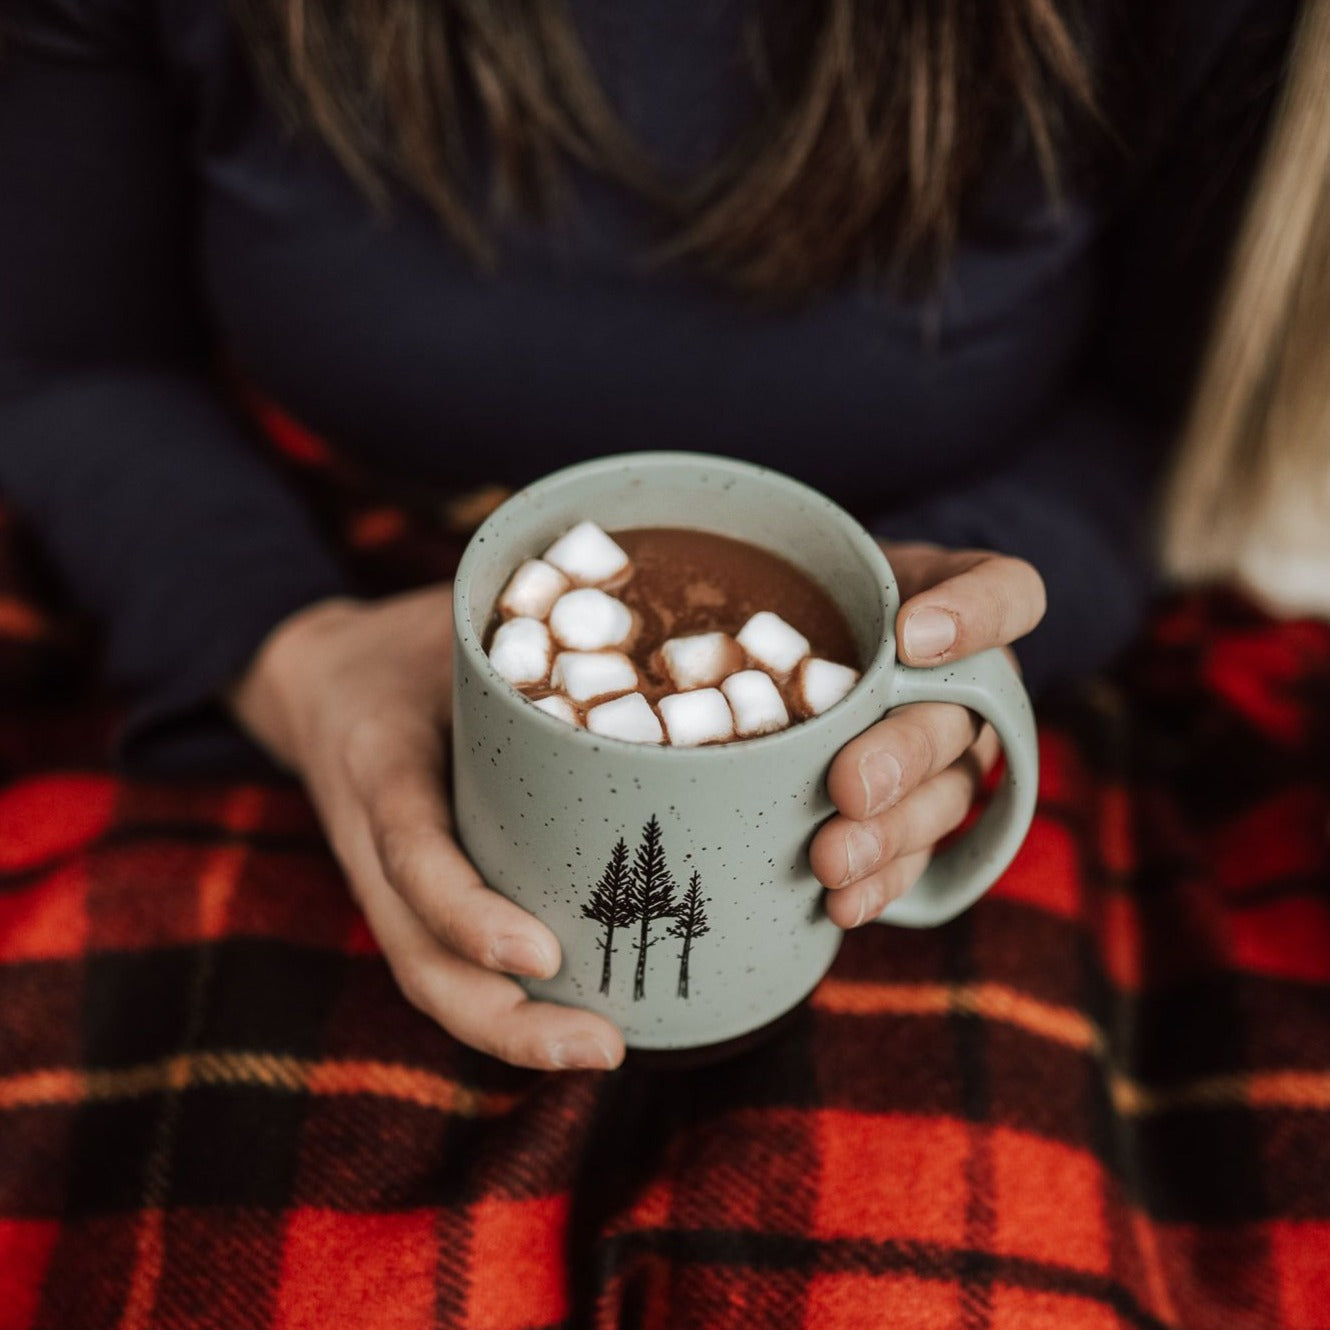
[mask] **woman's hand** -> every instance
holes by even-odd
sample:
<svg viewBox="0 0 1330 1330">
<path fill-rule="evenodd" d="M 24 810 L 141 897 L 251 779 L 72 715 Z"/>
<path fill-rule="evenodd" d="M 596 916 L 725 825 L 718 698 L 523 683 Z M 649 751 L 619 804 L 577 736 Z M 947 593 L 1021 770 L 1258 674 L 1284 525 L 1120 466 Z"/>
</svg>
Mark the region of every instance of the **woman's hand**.
<svg viewBox="0 0 1330 1330">
<path fill-rule="evenodd" d="M 871 920 L 919 879 L 940 839 L 962 822 L 1000 749 L 994 731 L 961 706 L 943 703 L 919 703 L 901 707 L 846 745 L 831 764 L 827 789 L 839 813 L 818 830 L 809 852 L 815 876 L 830 890 L 827 912 L 840 927 L 852 928 Z M 903 596 L 897 623 L 897 653 L 904 663 L 927 667 L 994 647 L 1006 647 L 1036 627 L 1046 608 L 1043 581 L 1033 567 L 1021 560 L 980 551 L 955 551 L 924 544 L 883 544 Z"/>
<path fill-rule="evenodd" d="M 405 997 L 460 1041 L 514 1064 L 539 1068 L 609 1068 L 621 1062 L 625 1046 L 615 1026 L 596 1015 L 530 999 L 507 974 L 549 977 L 560 967 L 559 943 L 546 926 L 486 886 L 454 840 L 444 786 L 451 693 L 451 584 L 373 602 L 328 600 L 296 613 L 272 631 L 227 699 L 238 721 L 279 763 L 302 778 L 353 891 Z"/>
</svg>

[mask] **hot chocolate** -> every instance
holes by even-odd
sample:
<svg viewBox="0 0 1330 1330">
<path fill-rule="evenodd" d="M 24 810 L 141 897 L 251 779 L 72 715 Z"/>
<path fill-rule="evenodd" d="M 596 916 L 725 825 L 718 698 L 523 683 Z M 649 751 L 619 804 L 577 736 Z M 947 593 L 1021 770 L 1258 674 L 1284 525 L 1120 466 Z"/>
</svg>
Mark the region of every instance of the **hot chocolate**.
<svg viewBox="0 0 1330 1330">
<path fill-rule="evenodd" d="M 757 737 L 821 713 L 841 699 L 858 679 L 855 640 L 841 610 L 824 589 L 784 559 L 752 544 L 713 532 L 675 527 L 636 528 L 608 533 L 585 521 L 564 534 L 540 557 L 518 567 L 500 596 L 486 642 L 490 660 L 504 677 L 548 714 L 606 735 L 639 742 L 694 746 Z"/>
<path fill-rule="evenodd" d="M 837 605 L 816 582 L 782 558 L 749 543 L 713 532 L 659 527 L 615 531 L 610 534 L 631 560 L 633 576 L 617 593 L 621 601 L 641 617 L 641 628 L 628 653 L 642 672 L 641 690 L 653 704 L 676 689 L 659 651 L 667 641 L 716 631 L 736 638 L 750 619 L 762 612 L 773 613 L 808 639 L 813 656 L 855 668 L 860 665 L 852 632 Z"/>
</svg>

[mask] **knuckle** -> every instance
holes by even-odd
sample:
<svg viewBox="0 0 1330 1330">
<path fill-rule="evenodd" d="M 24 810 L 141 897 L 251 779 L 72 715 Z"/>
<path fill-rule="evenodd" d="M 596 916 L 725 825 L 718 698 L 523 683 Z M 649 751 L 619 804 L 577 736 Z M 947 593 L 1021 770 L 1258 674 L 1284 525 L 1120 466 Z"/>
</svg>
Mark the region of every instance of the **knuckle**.
<svg viewBox="0 0 1330 1330">
<path fill-rule="evenodd" d="M 485 1050 L 501 1060 L 510 1064 L 520 1066 L 546 1065 L 548 1061 L 544 1050 L 522 1027 L 520 1022 L 510 1017 L 489 1033 L 485 1041 Z"/>
<path fill-rule="evenodd" d="M 1009 581 L 1004 578 L 992 580 L 986 589 L 986 594 L 977 617 L 978 633 L 985 645 L 996 645 L 1005 643 L 1011 631 L 1014 607 Z"/>
<path fill-rule="evenodd" d="M 916 796 L 901 805 L 887 827 L 880 832 L 884 850 L 881 862 L 896 871 L 899 864 L 907 864 L 924 847 L 932 845 L 956 826 L 968 810 L 970 799 L 962 788 L 963 782 L 954 778 L 947 772 L 936 777 Z"/>
<path fill-rule="evenodd" d="M 921 843 L 939 839 L 960 825 L 972 805 L 978 787 L 974 772 L 966 768 L 962 768 L 961 778 L 955 781 L 940 801 L 936 818 L 936 834 L 922 839 Z"/>
<path fill-rule="evenodd" d="M 921 876 L 931 857 L 929 853 L 924 852 L 901 859 L 893 864 L 884 876 L 888 900 L 897 898 L 913 887 Z"/>
<path fill-rule="evenodd" d="M 494 932 L 484 927 L 483 921 L 471 911 L 459 906 L 445 897 L 436 897 L 430 900 L 426 918 L 426 925 L 431 933 L 461 957 L 482 965 L 488 965 Z"/>
<path fill-rule="evenodd" d="M 1043 616 L 1046 608 L 1047 598 L 1046 588 L 1042 577 L 1034 565 L 1024 559 L 1014 556 L 1001 556 L 998 565 L 1003 574 L 999 584 L 999 591 L 1005 610 L 1009 613 L 1023 607 L 1022 621 L 1028 616 L 1036 624 Z"/>
<path fill-rule="evenodd" d="M 421 852 L 420 835 L 397 824 L 387 825 L 376 824 L 373 832 L 376 849 L 385 876 L 396 885 L 408 883 L 414 878 L 420 859 Z"/>
<path fill-rule="evenodd" d="M 898 856 L 904 843 L 906 834 L 906 824 L 910 816 L 908 808 L 904 805 L 894 811 L 895 815 L 887 815 L 878 820 L 874 829 L 878 839 L 880 848 L 878 864 L 887 864 Z"/>
<path fill-rule="evenodd" d="M 397 746 L 395 728 L 390 721 L 377 714 L 358 718 L 351 722 L 345 732 L 342 745 L 342 765 L 354 789 L 363 797 L 380 781 L 392 762 L 394 750 Z"/>
<path fill-rule="evenodd" d="M 385 876 L 432 937 L 466 959 L 485 962 L 493 929 L 487 928 L 484 910 L 473 894 L 458 890 L 454 880 L 424 871 L 424 838 L 396 832 L 382 863 Z"/>
<path fill-rule="evenodd" d="M 858 740 L 841 750 L 831 765 L 827 779 L 827 791 L 837 811 L 844 816 L 862 815 L 866 810 L 866 799 L 861 771 L 875 741 L 875 736 L 861 736 Z"/>
<path fill-rule="evenodd" d="M 992 566 L 1002 573 L 1004 580 L 1027 585 L 1032 579 L 1037 580 L 1039 576 L 1033 564 L 1021 557 L 1009 554 L 992 555 Z"/>
<path fill-rule="evenodd" d="M 530 1000 L 518 989 L 510 987 L 501 995 L 491 992 L 482 1003 L 472 994 L 465 1000 L 465 1019 L 459 1019 L 451 1033 L 478 1050 L 514 1065 L 535 1066 L 548 1065 L 543 1044 L 529 1017 L 532 1009 Z"/>
<path fill-rule="evenodd" d="M 414 956 L 391 962 L 393 977 L 402 995 L 412 1007 L 439 1022 L 440 1017 L 437 1007 L 437 999 L 433 986 L 429 981 L 428 969 L 421 958 Z"/>
<path fill-rule="evenodd" d="M 371 890 L 360 871 L 356 871 L 350 866 L 352 861 L 344 859 L 342 861 L 344 871 L 343 875 L 345 880 L 347 889 L 354 904 L 364 913 L 371 895 Z"/>
<path fill-rule="evenodd" d="M 323 816 L 322 823 L 328 845 L 346 877 L 353 894 L 358 901 L 361 888 L 360 878 L 363 867 L 363 855 L 359 838 L 347 818 L 337 816 L 331 817 Z"/>
<path fill-rule="evenodd" d="M 899 738 L 903 741 L 902 764 L 906 784 L 916 784 L 927 776 L 933 769 L 938 757 L 938 742 L 934 727 L 917 715 L 907 716 L 901 721 Z"/>
<path fill-rule="evenodd" d="M 427 717 L 418 716 L 399 709 L 388 713 L 379 713 L 358 717 L 349 723 L 342 740 L 342 763 L 354 786 L 363 797 L 389 784 L 405 782 L 437 773 L 442 752 L 440 734 Z"/>
<path fill-rule="evenodd" d="M 348 724 L 345 734 L 345 752 L 349 763 L 359 768 L 377 763 L 390 743 L 393 730 L 392 724 L 379 713 L 357 717 Z"/>
<path fill-rule="evenodd" d="M 990 769 L 996 760 L 1001 750 L 1000 742 L 992 726 L 984 722 L 977 723 L 972 742 L 960 759 L 979 778 Z"/>
<path fill-rule="evenodd" d="M 956 753 L 959 757 L 974 749 L 982 734 L 986 723 L 980 714 L 966 707 L 957 707 L 954 716 Z"/>
</svg>

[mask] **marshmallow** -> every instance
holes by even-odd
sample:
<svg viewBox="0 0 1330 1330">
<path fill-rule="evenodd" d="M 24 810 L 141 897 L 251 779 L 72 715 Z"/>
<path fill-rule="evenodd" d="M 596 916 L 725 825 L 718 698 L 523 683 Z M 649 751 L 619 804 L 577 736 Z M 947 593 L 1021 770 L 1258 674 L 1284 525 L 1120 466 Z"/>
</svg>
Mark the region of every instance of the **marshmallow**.
<svg viewBox="0 0 1330 1330">
<path fill-rule="evenodd" d="M 568 578 L 554 566 L 539 559 L 528 559 L 514 572 L 498 601 L 498 611 L 503 618 L 524 617 L 543 620 L 548 616 L 555 602 L 571 586 Z"/>
<path fill-rule="evenodd" d="M 670 743 L 675 746 L 695 746 L 712 742 L 724 742 L 734 737 L 734 726 L 728 702 L 722 693 L 714 688 L 702 688 L 663 697 L 658 704 L 660 713 Z"/>
<path fill-rule="evenodd" d="M 550 671 L 552 648 L 549 632 L 544 624 L 534 618 L 518 617 L 505 621 L 495 632 L 489 651 L 489 660 L 499 674 L 517 687 L 542 683 Z"/>
<path fill-rule="evenodd" d="M 670 639 L 660 648 L 663 669 L 679 692 L 700 688 L 713 688 L 728 675 L 743 667 L 742 650 L 734 639 L 722 632 L 711 632 Z"/>
<path fill-rule="evenodd" d="M 650 705 L 641 693 L 634 692 L 591 708 L 587 715 L 587 730 L 600 735 L 639 743 L 660 744 L 664 740 L 660 723 Z"/>
<path fill-rule="evenodd" d="M 633 630 L 633 613 L 620 601 L 595 588 L 582 588 L 562 594 L 549 613 L 549 626 L 555 638 L 563 647 L 576 650 L 591 651 L 622 646 L 627 641 Z"/>
<path fill-rule="evenodd" d="M 564 696 L 557 694 L 552 694 L 534 702 L 537 708 L 558 719 L 572 725 L 577 726 L 581 725 L 579 714 L 574 706 Z"/>
<path fill-rule="evenodd" d="M 580 585 L 605 585 L 620 578 L 629 569 L 628 555 L 596 524 L 588 520 L 574 526 L 551 545 L 542 557 Z"/>
<path fill-rule="evenodd" d="M 741 737 L 753 737 L 783 729 L 789 725 L 789 715 L 781 694 L 769 676 L 761 670 L 744 670 L 732 675 L 721 684 L 721 690 L 730 706 L 734 719 L 736 733 Z"/>
<path fill-rule="evenodd" d="M 551 678 L 551 685 L 575 702 L 582 703 L 633 691 L 638 687 L 638 675 L 635 667 L 629 658 L 620 652 L 561 652 L 555 658 Z"/>
<path fill-rule="evenodd" d="M 737 635 L 737 641 L 753 661 L 776 676 L 787 676 L 811 650 L 809 640 L 773 612 L 761 611 L 751 617 Z"/>
<path fill-rule="evenodd" d="M 794 699 L 796 707 L 809 716 L 821 714 L 846 696 L 861 676 L 857 671 L 849 667 L 823 659 L 810 657 L 801 663 L 794 681 Z"/>
</svg>

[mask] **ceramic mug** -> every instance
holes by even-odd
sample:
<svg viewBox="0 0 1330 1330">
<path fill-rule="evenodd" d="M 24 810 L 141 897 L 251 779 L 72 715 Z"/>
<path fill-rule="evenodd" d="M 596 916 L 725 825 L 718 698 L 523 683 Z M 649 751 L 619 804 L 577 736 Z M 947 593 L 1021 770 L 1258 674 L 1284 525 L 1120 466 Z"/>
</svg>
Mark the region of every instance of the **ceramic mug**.
<svg viewBox="0 0 1330 1330">
<path fill-rule="evenodd" d="M 884 911 L 880 922 L 916 927 L 943 924 L 975 902 L 1012 860 L 1032 820 L 1037 790 L 1036 731 L 1028 699 L 1011 662 L 999 650 L 928 669 L 901 665 L 895 657 L 895 621 L 900 599 L 889 563 L 873 536 L 827 497 L 781 474 L 738 461 L 690 453 L 645 453 L 600 459 L 556 472 L 512 496 L 476 531 L 459 565 L 454 593 L 453 793 L 459 839 L 487 883 L 547 923 L 562 944 L 562 966 L 553 979 L 521 981 L 535 997 L 598 1011 L 619 1025 L 630 1048 L 689 1049 L 733 1040 L 776 1020 L 806 997 L 832 964 L 843 935 L 827 916 L 807 856 L 810 837 L 834 810 L 824 787 L 830 761 L 844 744 L 901 704 L 937 700 L 965 705 L 992 723 L 1006 752 L 1005 777 L 978 822 L 933 860 L 919 881 Z M 836 601 L 854 632 L 865 668 L 860 682 L 830 710 L 778 733 L 724 745 L 689 748 L 655 747 L 602 737 L 544 714 L 513 689 L 489 664 L 481 641 L 510 572 L 588 517 L 609 531 L 641 525 L 707 529 L 763 547 L 805 571 Z"/>
</svg>

